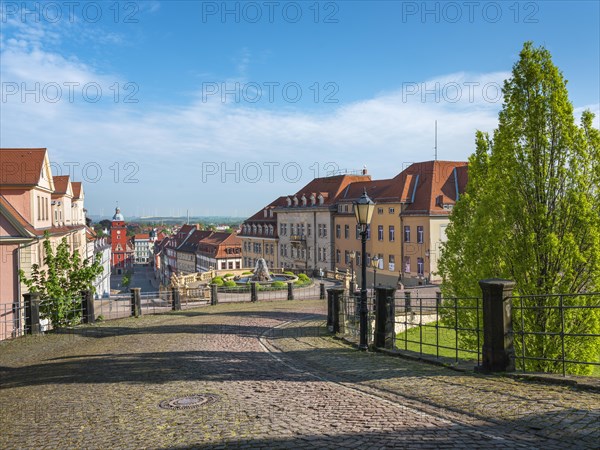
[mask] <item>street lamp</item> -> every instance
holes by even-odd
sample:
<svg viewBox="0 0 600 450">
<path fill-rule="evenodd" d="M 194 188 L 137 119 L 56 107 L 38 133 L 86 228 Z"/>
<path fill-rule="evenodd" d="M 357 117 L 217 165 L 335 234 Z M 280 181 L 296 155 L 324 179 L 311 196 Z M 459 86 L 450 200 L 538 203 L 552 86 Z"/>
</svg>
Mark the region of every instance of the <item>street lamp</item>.
<svg viewBox="0 0 600 450">
<path fill-rule="evenodd" d="M 362 259 L 363 263 L 361 267 L 361 287 L 360 310 L 360 331 L 359 350 L 368 350 L 367 335 L 367 322 L 368 318 L 367 299 L 366 268 L 366 261 L 365 257 L 366 251 L 366 246 L 367 228 L 371 221 L 374 209 L 375 203 L 369 198 L 365 189 L 362 195 L 354 204 L 354 210 L 357 222 L 360 227 Z"/>
<path fill-rule="evenodd" d="M 351 266 L 351 286 L 350 284 L 351 295 L 354 295 L 354 261 L 356 256 L 356 252 L 354 250 L 349 253 L 349 255 Z"/>
<path fill-rule="evenodd" d="M 378 266 L 380 260 L 377 255 L 374 255 L 372 259 L 371 264 L 374 270 L 374 276 L 373 289 L 373 293 L 375 292 L 376 282 L 376 274 Z"/>
</svg>

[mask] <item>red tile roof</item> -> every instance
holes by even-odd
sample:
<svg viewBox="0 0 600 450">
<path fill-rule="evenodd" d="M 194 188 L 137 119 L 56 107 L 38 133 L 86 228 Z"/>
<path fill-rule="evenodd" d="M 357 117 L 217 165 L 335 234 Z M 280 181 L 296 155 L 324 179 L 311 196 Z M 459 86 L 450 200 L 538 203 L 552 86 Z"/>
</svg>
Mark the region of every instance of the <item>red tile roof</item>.
<svg viewBox="0 0 600 450">
<path fill-rule="evenodd" d="M 59 196 L 66 195 L 68 190 L 69 180 L 70 177 L 67 175 L 63 175 L 65 176 L 53 176 L 54 184 L 54 190 L 53 195 Z"/>
<path fill-rule="evenodd" d="M 39 184 L 46 155 L 47 148 L 0 148 L 0 184 L 13 185 L 30 186 Z"/>
<path fill-rule="evenodd" d="M 81 198 L 82 190 L 82 182 L 72 182 L 71 185 L 73 193 L 73 198 L 75 199 L 79 199 Z"/>
<path fill-rule="evenodd" d="M 135 234 L 134 239 L 137 240 L 145 240 L 150 239 L 150 238 L 149 234 L 145 233 L 140 233 L 142 234 Z"/>
<path fill-rule="evenodd" d="M 329 177 L 315 178 L 295 194 L 289 197 L 297 197 L 299 202 L 299 207 L 301 207 L 300 199 L 304 195 L 307 199 L 307 205 L 310 206 L 309 200 L 311 195 L 315 194 L 315 197 L 322 195 L 324 199 L 323 205 L 330 205 L 334 203 L 338 197 L 349 184 L 353 183 L 370 181 L 371 179 L 370 175 L 341 175 Z"/>
</svg>

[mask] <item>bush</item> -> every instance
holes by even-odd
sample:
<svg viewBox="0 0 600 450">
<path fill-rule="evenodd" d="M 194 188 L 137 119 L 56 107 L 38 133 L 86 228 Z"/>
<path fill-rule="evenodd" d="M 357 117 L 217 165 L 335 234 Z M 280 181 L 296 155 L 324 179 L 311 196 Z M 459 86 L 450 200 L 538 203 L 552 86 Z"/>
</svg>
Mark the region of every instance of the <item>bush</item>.
<svg viewBox="0 0 600 450">
<path fill-rule="evenodd" d="M 226 281 L 225 281 L 223 285 L 225 287 L 236 287 L 237 285 L 234 281 L 230 280 Z"/>
<path fill-rule="evenodd" d="M 304 282 L 306 282 L 310 281 L 310 279 L 306 274 L 302 273 L 298 275 L 298 279 Z"/>
<path fill-rule="evenodd" d="M 224 285 L 224 281 L 222 277 L 216 276 L 218 277 L 214 277 L 211 281 L 211 284 L 214 284 L 218 286 L 222 286 Z"/>
<path fill-rule="evenodd" d="M 230 273 L 228 273 L 224 275 L 223 274 L 222 278 L 230 278 L 234 276 L 234 274 Z"/>
<path fill-rule="evenodd" d="M 275 281 L 270 285 L 274 288 L 284 288 L 286 287 L 286 283 L 281 281 Z"/>
<path fill-rule="evenodd" d="M 243 275 L 253 275 L 253 272 L 249 271 L 246 271 L 241 274 Z"/>
<path fill-rule="evenodd" d="M 285 271 L 284 273 L 283 271 L 283 274 L 288 275 L 294 276 L 295 274 L 293 272 L 289 271 Z"/>
</svg>

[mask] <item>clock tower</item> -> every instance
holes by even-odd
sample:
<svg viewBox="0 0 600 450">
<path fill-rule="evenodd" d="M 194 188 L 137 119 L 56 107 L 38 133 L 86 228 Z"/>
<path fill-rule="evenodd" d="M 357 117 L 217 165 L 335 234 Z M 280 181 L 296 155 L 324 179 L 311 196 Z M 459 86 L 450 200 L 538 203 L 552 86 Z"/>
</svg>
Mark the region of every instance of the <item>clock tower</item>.
<svg viewBox="0 0 600 450">
<path fill-rule="evenodd" d="M 126 227 L 123 215 L 120 212 L 119 208 L 117 207 L 111 223 L 111 236 L 112 258 L 112 267 L 113 273 L 120 274 L 124 273 L 132 268 L 133 264 L 132 257 L 132 251 L 127 244 Z"/>
</svg>

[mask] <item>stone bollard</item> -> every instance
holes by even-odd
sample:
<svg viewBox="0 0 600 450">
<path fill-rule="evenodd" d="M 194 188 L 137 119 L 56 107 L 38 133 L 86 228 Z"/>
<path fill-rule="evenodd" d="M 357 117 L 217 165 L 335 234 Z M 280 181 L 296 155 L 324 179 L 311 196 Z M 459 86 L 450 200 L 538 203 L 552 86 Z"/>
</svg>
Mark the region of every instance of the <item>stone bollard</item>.
<svg viewBox="0 0 600 450">
<path fill-rule="evenodd" d="M 376 302 L 377 306 L 376 311 L 374 342 L 375 347 L 389 349 L 393 349 L 395 340 L 395 295 L 396 289 L 392 287 L 378 286 L 376 289 Z"/>
<path fill-rule="evenodd" d="M 293 283 L 294 282 L 288 282 L 287 285 L 287 300 L 294 300 Z"/>
<path fill-rule="evenodd" d="M 332 333 L 345 333 L 345 318 L 343 304 L 343 295 L 345 291 L 343 288 L 332 288 L 328 289 L 328 293 L 331 293 L 331 324 L 330 329 Z"/>
<path fill-rule="evenodd" d="M 327 328 L 329 332 L 332 332 L 333 328 L 332 329 L 333 323 L 333 293 L 331 289 L 327 289 Z"/>
<path fill-rule="evenodd" d="M 81 291 L 81 301 L 83 317 L 82 318 L 82 322 L 85 324 L 91 324 L 95 323 L 94 303 L 92 294 L 90 290 Z"/>
<path fill-rule="evenodd" d="M 257 289 L 257 282 L 251 282 L 250 288 L 251 298 L 251 302 L 255 302 L 258 300 Z"/>
<path fill-rule="evenodd" d="M 325 298 L 325 284 L 321 282 L 319 286 L 319 298 L 320 300 L 324 300 Z"/>
<path fill-rule="evenodd" d="M 218 303 L 218 286 L 215 284 L 211 284 L 210 287 L 210 304 L 213 305 L 217 305 Z"/>
<path fill-rule="evenodd" d="M 483 329 L 484 335 L 482 351 L 482 365 L 478 370 L 485 372 L 509 372 L 515 370 L 515 354 L 512 331 L 512 307 L 510 298 L 515 285 L 514 281 L 499 279 L 486 279 L 479 282 L 483 295 Z"/>
<path fill-rule="evenodd" d="M 142 315 L 141 306 L 141 288 L 130 288 L 131 296 L 131 316 L 138 317 Z"/>
<path fill-rule="evenodd" d="M 41 333 L 40 318 L 39 311 L 40 301 L 40 297 L 39 293 L 35 292 L 23 294 L 25 305 L 25 334 L 31 334 L 33 335 Z"/>
<path fill-rule="evenodd" d="M 172 305 L 172 310 L 175 311 L 179 311 L 182 309 L 181 306 L 180 290 L 176 287 L 172 287 L 172 300 L 173 298 Z"/>
</svg>

